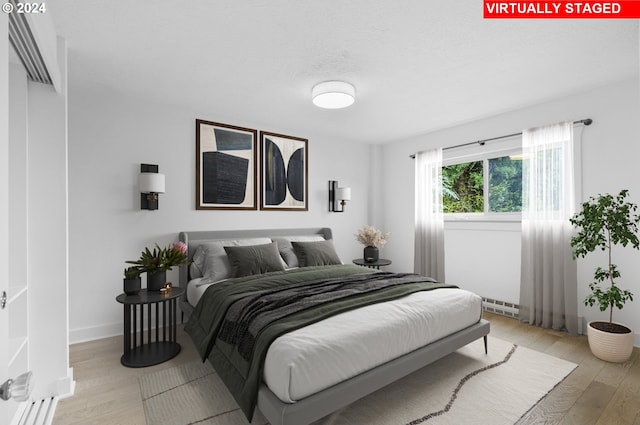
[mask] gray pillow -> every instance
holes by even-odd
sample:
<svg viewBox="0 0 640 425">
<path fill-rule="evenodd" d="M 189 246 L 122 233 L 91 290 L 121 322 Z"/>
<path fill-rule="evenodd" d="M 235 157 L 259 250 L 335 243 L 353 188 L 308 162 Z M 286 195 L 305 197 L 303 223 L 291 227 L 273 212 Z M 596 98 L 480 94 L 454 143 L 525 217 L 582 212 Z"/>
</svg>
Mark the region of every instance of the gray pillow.
<svg viewBox="0 0 640 425">
<path fill-rule="evenodd" d="M 298 236 L 273 237 L 271 241 L 277 242 L 280 253 L 288 268 L 299 267 L 298 259 L 291 244 L 293 242 L 325 241 L 324 237 L 320 235 L 302 235 Z"/>
<path fill-rule="evenodd" d="M 298 259 L 299 265 L 301 267 L 305 267 L 327 265 L 333 265 L 342 264 L 342 263 L 336 252 L 331 240 L 324 240 L 326 241 L 300 242 L 292 241 L 291 243 Z"/>
<path fill-rule="evenodd" d="M 203 242 L 198 246 L 193 255 L 193 261 L 190 267 L 190 278 L 205 277 L 208 282 L 214 282 L 231 277 L 231 267 L 228 262 L 227 256 L 224 250 L 224 246 L 242 246 L 266 244 L 271 243 L 271 239 L 267 238 L 247 238 L 243 239 L 215 240 Z"/>
<path fill-rule="evenodd" d="M 238 277 L 254 275 L 274 271 L 284 271 L 284 262 L 280 256 L 276 241 L 269 244 L 245 246 L 224 246 L 232 270 L 231 277 Z"/>
</svg>

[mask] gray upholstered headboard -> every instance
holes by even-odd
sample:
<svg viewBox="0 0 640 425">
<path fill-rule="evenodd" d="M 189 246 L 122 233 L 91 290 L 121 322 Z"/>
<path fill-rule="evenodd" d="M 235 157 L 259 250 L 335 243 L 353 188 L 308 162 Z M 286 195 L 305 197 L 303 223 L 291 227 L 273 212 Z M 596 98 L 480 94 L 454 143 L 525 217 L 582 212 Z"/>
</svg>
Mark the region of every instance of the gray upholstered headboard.
<svg viewBox="0 0 640 425">
<path fill-rule="evenodd" d="M 216 240 L 242 239 L 262 237 L 277 237 L 318 235 L 322 236 L 327 240 L 332 239 L 332 232 L 330 228 L 297 228 L 293 229 L 266 229 L 244 230 L 227 230 L 205 231 L 192 231 L 179 233 L 179 241 L 186 243 L 188 250 L 188 259 L 191 260 L 196 249 L 200 244 Z M 185 288 L 189 280 L 189 266 L 180 266 L 179 271 L 179 286 Z M 185 299 L 181 301 L 181 310 L 189 315 L 191 309 L 186 300 L 186 292 Z"/>
</svg>

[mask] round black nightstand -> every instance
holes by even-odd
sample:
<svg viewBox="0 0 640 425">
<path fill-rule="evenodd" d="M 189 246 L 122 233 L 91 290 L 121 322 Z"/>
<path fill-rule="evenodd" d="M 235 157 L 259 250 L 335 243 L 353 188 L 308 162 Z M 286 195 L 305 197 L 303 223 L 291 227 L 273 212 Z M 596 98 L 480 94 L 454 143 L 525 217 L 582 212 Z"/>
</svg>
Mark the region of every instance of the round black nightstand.
<svg viewBox="0 0 640 425">
<path fill-rule="evenodd" d="M 356 259 L 352 260 L 353 263 L 357 265 L 366 267 L 371 268 L 379 269 L 381 267 L 387 266 L 393 263 L 391 262 L 393 261 L 386 259 L 379 259 L 376 261 L 371 262 L 367 262 L 364 258 L 358 258 L 360 259 Z"/>
<path fill-rule="evenodd" d="M 181 351 L 181 346 L 176 341 L 176 329 L 177 315 L 176 308 L 178 298 L 184 294 L 184 289 L 179 287 L 173 287 L 170 292 L 164 293 L 143 289 L 136 295 L 119 294 L 115 299 L 124 306 L 124 352 L 121 358 L 121 362 L 124 366 L 133 367 L 145 367 L 161 363 L 174 357 Z M 152 328 L 152 305 L 154 310 L 155 322 L 155 332 Z M 146 343 L 144 338 L 145 326 L 145 309 L 146 313 L 147 328 Z"/>
</svg>

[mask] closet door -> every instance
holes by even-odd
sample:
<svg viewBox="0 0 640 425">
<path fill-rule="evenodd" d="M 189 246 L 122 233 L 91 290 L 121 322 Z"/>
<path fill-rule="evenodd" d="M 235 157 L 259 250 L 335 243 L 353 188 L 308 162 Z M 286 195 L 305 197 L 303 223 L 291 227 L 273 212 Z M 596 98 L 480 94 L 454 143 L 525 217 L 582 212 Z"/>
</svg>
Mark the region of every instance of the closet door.
<svg viewBox="0 0 640 425">
<path fill-rule="evenodd" d="M 0 168 L 2 175 L 0 179 L 0 225 L 2 229 L 0 252 L 0 328 L 0 384 L 9 379 L 14 379 L 29 370 L 28 300 L 27 267 L 28 252 L 27 247 L 28 208 L 27 195 L 28 191 L 27 182 L 28 163 L 27 158 L 27 75 L 11 47 L 7 46 L 9 50 L 7 65 L 2 69 L 8 71 L 7 78 L 3 78 L 2 90 L 6 93 L 1 96 L 3 110 L 0 119 L 8 123 L 0 126 L 3 130 L 0 136 Z M 0 424 L 13 424 L 26 403 L 12 400 L 0 401 Z"/>
<path fill-rule="evenodd" d="M 9 144 L 8 139 L 9 99 L 8 54 L 9 45 L 8 38 L 8 17 L 3 12 L 0 16 L 0 64 L 3 64 L 0 68 L 0 239 L 1 243 L 0 248 L 0 385 L 8 378 L 8 311 L 3 296 L 7 292 L 8 283 L 8 240 L 9 218 L 8 205 L 9 195 L 8 170 Z M 10 423 L 9 408 L 8 402 L 0 401 L 0 423 L 5 424 Z"/>
<path fill-rule="evenodd" d="M 2 257 L 7 258 L 7 303 L 6 308 L 8 315 L 8 354 L 7 371 L 9 378 L 15 378 L 29 370 L 29 331 L 28 272 L 28 251 L 27 247 L 28 225 L 28 184 L 28 169 L 27 150 L 28 146 L 27 127 L 27 76 L 23 66 L 19 63 L 19 59 L 10 52 L 9 63 L 9 128 L 8 199 L 8 254 Z M 13 416 L 27 404 L 10 400 L 9 405 L 9 414 Z"/>
</svg>

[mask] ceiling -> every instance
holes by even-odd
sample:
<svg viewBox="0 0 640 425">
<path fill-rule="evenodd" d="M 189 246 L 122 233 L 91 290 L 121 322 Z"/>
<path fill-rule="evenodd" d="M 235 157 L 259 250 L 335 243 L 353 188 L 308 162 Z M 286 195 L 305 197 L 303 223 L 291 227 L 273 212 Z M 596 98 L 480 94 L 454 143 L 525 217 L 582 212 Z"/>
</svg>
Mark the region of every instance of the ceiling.
<svg viewBox="0 0 640 425">
<path fill-rule="evenodd" d="M 196 111 L 209 111 L 199 118 L 279 132 L 287 131 L 303 137 L 320 134 L 337 139 L 371 143 L 390 142 L 579 92 L 638 75 L 639 35 L 637 20 L 483 20 L 481 0 L 240 0 L 155 0 L 151 1 L 57 0 L 47 5 L 59 34 L 67 39 L 69 50 L 69 78 L 73 87 L 97 86 Z M 356 103 L 345 110 L 324 110 L 313 106 L 310 97 L 313 84 L 336 79 L 348 81 L 356 87 Z"/>
</svg>

